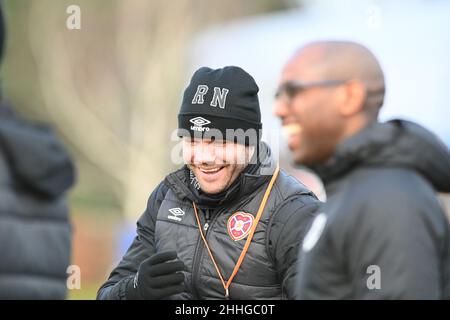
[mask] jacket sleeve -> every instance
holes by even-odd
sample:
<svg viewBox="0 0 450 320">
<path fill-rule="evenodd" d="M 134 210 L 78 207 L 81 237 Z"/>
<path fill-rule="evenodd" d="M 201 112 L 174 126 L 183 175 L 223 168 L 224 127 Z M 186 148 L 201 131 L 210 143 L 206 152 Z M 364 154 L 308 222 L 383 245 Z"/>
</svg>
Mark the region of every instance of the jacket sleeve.
<svg viewBox="0 0 450 320">
<path fill-rule="evenodd" d="M 139 219 L 137 223 L 137 236 L 116 268 L 111 273 L 108 280 L 102 286 L 99 290 L 97 295 L 97 299 L 104 300 L 119 300 L 126 299 L 126 289 L 136 274 L 141 262 L 152 255 L 155 251 L 154 244 L 154 233 L 157 214 L 168 188 L 162 181 L 151 195 L 148 201 L 146 210 Z"/>
<path fill-rule="evenodd" d="M 355 222 L 346 233 L 352 236 L 345 239 L 344 252 L 348 252 L 347 260 L 349 273 L 352 274 L 354 295 L 355 299 L 442 299 L 442 269 L 441 262 L 443 254 L 443 248 L 448 247 L 441 239 L 448 239 L 448 223 L 443 215 L 435 214 L 442 210 L 433 195 L 417 194 L 412 194 L 406 190 L 396 189 L 389 192 L 380 191 L 379 195 L 372 196 L 360 210 L 357 218 L 351 220 Z"/>
<path fill-rule="evenodd" d="M 282 203 L 272 216 L 268 232 L 268 251 L 276 268 L 278 271 L 281 283 L 283 299 L 295 299 L 295 283 L 294 279 L 297 273 L 298 253 L 304 237 L 321 203 L 313 194 L 302 194 L 291 198 Z"/>
</svg>

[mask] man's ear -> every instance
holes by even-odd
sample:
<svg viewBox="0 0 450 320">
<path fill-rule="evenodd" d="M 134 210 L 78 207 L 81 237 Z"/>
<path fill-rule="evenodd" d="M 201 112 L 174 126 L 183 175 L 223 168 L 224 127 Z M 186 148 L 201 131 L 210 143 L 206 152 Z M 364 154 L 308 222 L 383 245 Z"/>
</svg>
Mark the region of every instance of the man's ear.
<svg viewBox="0 0 450 320">
<path fill-rule="evenodd" d="M 248 156 L 248 163 L 252 158 L 253 156 L 256 151 L 256 146 L 252 145 L 247 147 L 249 148 Z"/>
<path fill-rule="evenodd" d="M 241 151 L 238 151 L 237 158 L 237 164 L 245 164 L 245 165 L 249 164 L 251 159 L 253 155 L 255 150 L 255 146 L 249 145 L 251 146 L 245 146 L 243 150 L 242 148 Z"/>
<path fill-rule="evenodd" d="M 341 104 L 340 111 L 341 115 L 346 116 L 351 116 L 356 114 L 362 111 L 364 107 L 367 95 L 367 91 L 366 86 L 362 81 L 356 80 L 350 80 L 343 88 L 343 103 Z"/>
</svg>

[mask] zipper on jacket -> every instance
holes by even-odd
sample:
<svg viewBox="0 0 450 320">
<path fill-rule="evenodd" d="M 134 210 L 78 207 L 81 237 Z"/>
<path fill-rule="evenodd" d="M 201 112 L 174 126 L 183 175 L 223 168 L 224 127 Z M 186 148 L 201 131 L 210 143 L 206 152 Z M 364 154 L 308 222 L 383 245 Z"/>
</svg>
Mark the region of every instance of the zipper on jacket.
<svg viewBox="0 0 450 320">
<path fill-rule="evenodd" d="M 203 227 L 203 231 L 204 230 L 206 236 L 209 227 L 210 217 L 210 210 L 207 209 L 205 213 L 206 222 L 205 223 Z"/>
<path fill-rule="evenodd" d="M 192 276 L 192 292 L 195 300 L 199 300 L 199 296 L 197 288 L 195 284 L 196 280 L 196 274 L 198 274 L 199 264 L 198 253 L 200 250 L 200 246 L 203 244 L 201 236 L 199 234 L 198 239 L 194 253 L 193 261 Z"/>
<path fill-rule="evenodd" d="M 192 288 L 195 301 L 200 299 L 196 285 L 200 276 L 199 271 L 200 262 L 200 258 L 203 254 L 205 246 L 200 235 L 199 237 L 194 254 L 193 262 L 192 277 Z M 221 209 L 215 210 L 214 211 L 213 219 L 210 221 L 210 214 L 209 210 L 205 210 L 205 216 L 210 222 L 207 222 L 208 226 L 207 229 L 209 229 L 211 225 L 213 225 L 220 215 L 228 211 L 223 209 L 221 213 Z M 205 233 L 206 240 L 208 240 L 207 235 L 209 234 Z M 199 215 L 200 223 L 202 215 Z"/>
<path fill-rule="evenodd" d="M 197 280 L 197 276 L 199 272 L 200 260 L 200 258 L 203 253 L 204 244 L 200 235 L 199 235 L 198 239 L 194 253 L 193 263 L 192 276 L 192 287 L 193 291 L 194 299 L 199 300 L 199 296 L 197 288 L 195 284 L 196 284 Z M 205 233 L 205 238 L 206 236 L 206 232 L 209 227 L 210 214 L 208 210 L 206 208 L 204 216 L 203 214 L 199 214 L 200 223 L 202 223 L 202 217 L 206 218 L 206 221 L 204 225 L 203 224 L 203 229 Z M 204 210 L 203 208 L 202 211 Z"/>
</svg>

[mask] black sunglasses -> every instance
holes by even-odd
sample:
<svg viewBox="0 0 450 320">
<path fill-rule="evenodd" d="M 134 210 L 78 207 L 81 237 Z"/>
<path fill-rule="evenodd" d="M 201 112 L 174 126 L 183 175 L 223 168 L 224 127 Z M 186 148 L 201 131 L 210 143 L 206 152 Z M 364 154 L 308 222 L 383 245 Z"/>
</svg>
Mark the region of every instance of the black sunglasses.
<svg viewBox="0 0 450 320">
<path fill-rule="evenodd" d="M 278 88 L 276 92 L 275 97 L 277 99 L 284 94 L 286 94 L 288 98 L 291 98 L 302 91 L 312 88 L 317 87 L 327 87 L 340 85 L 345 83 L 349 80 L 327 80 L 312 82 L 305 82 L 297 80 L 292 80 L 294 81 L 289 81 L 283 84 Z"/>
</svg>

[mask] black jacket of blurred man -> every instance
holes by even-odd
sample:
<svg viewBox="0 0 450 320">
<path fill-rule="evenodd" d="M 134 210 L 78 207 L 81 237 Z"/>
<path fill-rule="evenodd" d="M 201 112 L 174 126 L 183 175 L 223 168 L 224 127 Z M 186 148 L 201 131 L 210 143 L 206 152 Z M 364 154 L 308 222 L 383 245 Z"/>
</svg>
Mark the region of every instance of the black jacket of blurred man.
<svg viewBox="0 0 450 320">
<path fill-rule="evenodd" d="M 327 194 L 327 202 L 321 209 L 303 243 L 297 289 L 300 299 L 450 299 L 450 232 L 449 223 L 435 192 L 450 192 L 450 153 L 447 147 L 430 132 L 414 123 L 398 120 L 382 123 L 377 122 L 378 111 L 382 104 L 385 90 L 383 73 L 376 59 L 368 49 L 356 43 L 329 41 L 309 44 L 296 53 L 283 70 L 275 112 L 290 133 L 289 144 L 297 163 L 309 166 L 323 179 Z"/>
<path fill-rule="evenodd" d="M 0 105 L 0 299 L 64 299 L 66 295 L 66 271 L 71 259 L 71 228 L 64 194 L 74 183 L 75 170 L 69 156 L 52 130 L 47 126 L 26 121 L 16 115 L 3 101 Z M 4 50 L 5 27 L 0 4 L 0 61 Z"/>
<path fill-rule="evenodd" d="M 167 176 L 150 196 L 147 209 L 138 221 L 137 236 L 126 254 L 99 291 L 98 299 L 274 299 L 293 298 L 297 256 L 301 241 L 319 204 L 315 196 L 301 184 L 278 168 L 268 146 L 259 139 L 261 125 L 256 83 L 250 75 L 238 67 L 227 67 L 220 69 L 202 68 L 195 72 L 189 85 L 185 91 L 179 118 L 179 135 L 183 137 L 183 158 L 187 165 Z M 229 136 L 224 134 L 230 129 L 247 131 L 248 135 L 244 136 L 234 132 Z"/>
<path fill-rule="evenodd" d="M 0 270 L 0 299 L 64 299 L 66 295 L 66 272 L 71 260 L 71 226 L 68 216 L 68 210 L 65 199 L 65 193 L 74 183 L 74 168 L 68 155 L 52 130 L 46 126 L 33 124 L 18 118 L 6 105 L 0 105 Z"/>
</svg>

